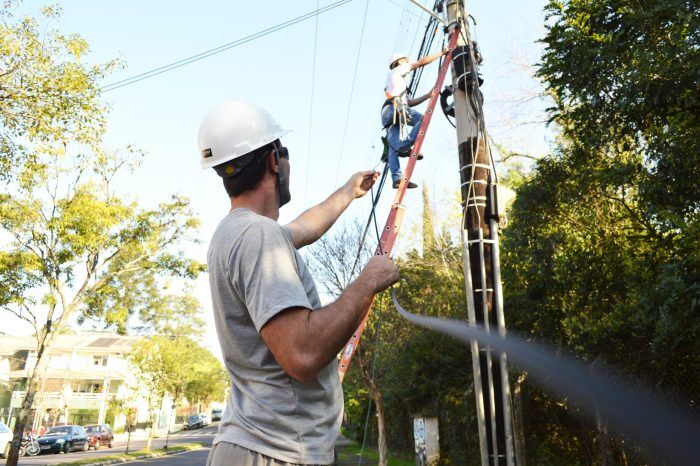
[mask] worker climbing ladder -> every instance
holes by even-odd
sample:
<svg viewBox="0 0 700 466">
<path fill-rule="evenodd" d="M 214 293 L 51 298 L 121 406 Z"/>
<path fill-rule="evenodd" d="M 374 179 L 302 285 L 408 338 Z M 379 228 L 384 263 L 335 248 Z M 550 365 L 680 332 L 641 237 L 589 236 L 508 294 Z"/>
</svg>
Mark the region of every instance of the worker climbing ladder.
<svg viewBox="0 0 700 466">
<path fill-rule="evenodd" d="M 459 28 L 455 27 L 450 34 L 449 45 L 449 51 L 445 56 L 440 67 L 437 79 L 432 89 L 428 107 L 422 120 L 418 135 L 414 143 L 402 178 L 400 182 L 387 220 L 381 235 L 375 255 L 390 254 L 398 235 L 403 219 L 404 206 L 402 203 L 412 174 L 438 100 L 440 95 L 440 90 L 452 60 L 452 54 L 459 37 Z M 362 322 L 345 345 L 338 368 L 341 382 L 344 378 L 368 320 L 370 309 L 368 309 Z"/>
</svg>

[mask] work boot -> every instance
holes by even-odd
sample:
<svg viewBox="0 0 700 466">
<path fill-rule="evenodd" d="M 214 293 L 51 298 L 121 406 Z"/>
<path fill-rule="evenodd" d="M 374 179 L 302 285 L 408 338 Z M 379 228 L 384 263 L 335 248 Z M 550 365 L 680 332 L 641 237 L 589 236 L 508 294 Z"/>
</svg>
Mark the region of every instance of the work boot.
<svg viewBox="0 0 700 466">
<path fill-rule="evenodd" d="M 401 157 L 409 157 L 411 153 L 411 149 L 406 150 L 408 151 L 398 152 L 398 156 Z M 421 160 L 423 159 L 423 155 L 422 154 L 418 154 L 417 156 L 417 160 Z"/>
<path fill-rule="evenodd" d="M 417 184 L 413 183 L 414 182 L 409 181 L 407 187 L 407 189 L 413 189 L 417 187 Z M 400 185 L 400 180 L 396 180 L 394 181 L 393 182 L 393 189 L 398 189 L 399 183 Z"/>
</svg>

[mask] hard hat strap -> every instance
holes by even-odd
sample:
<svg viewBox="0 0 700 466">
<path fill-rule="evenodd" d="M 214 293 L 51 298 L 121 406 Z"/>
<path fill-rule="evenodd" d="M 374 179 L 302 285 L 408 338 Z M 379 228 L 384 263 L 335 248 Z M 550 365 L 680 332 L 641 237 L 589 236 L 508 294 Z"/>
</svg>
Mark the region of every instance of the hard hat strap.
<svg viewBox="0 0 700 466">
<path fill-rule="evenodd" d="M 289 189 L 289 185 L 288 170 L 283 174 L 283 170 L 280 162 L 280 158 L 284 158 L 289 159 L 289 153 L 288 149 L 280 144 L 274 143 L 275 159 L 278 169 L 277 175 L 278 189 L 278 198 L 279 208 L 286 204 L 291 200 L 291 195 Z"/>
</svg>

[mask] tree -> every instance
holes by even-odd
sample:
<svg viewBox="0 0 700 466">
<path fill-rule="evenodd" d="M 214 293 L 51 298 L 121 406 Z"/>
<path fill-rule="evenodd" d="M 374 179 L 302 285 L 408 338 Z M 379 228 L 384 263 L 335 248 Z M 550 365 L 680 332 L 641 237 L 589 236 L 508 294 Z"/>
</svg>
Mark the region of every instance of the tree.
<svg viewBox="0 0 700 466">
<path fill-rule="evenodd" d="M 29 324 L 35 331 L 37 357 L 35 366 L 30 371 L 15 430 L 15 438 L 7 464 L 16 465 L 19 442 L 34 400 L 38 379 L 46 364 L 46 352 L 56 336 L 75 320 L 90 319 L 124 333 L 131 316 L 145 313 L 158 304 L 160 293 L 166 279 L 191 280 L 205 267 L 187 258 L 179 247 L 198 226 L 185 198 L 174 196 L 152 208 L 142 208 L 135 202 L 120 197 L 112 188 L 114 177 L 137 167 L 140 154 L 132 148 L 119 152 L 109 152 L 100 143 L 106 117 L 105 106 L 99 102 L 97 81 L 112 65 L 86 67 L 79 59 L 87 50 L 87 44 L 77 36 L 64 37 L 53 30 L 40 36 L 38 23 L 29 17 L 15 22 L 7 9 L 1 9 L 2 39 L 0 43 L 0 63 L 7 68 L 0 77 L 0 125 L 3 129 L 0 153 L 5 185 L 0 195 L 0 229 L 9 239 L 0 248 L 0 310 Z M 45 10 L 50 17 L 56 10 Z"/>
<path fill-rule="evenodd" d="M 147 402 L 150 426 L 149 435 L 144 449 L 150 450 L 156 423 L 155 412 L 162 404 L 164 398 L 168 391 L 170 378 L 177 375 L 170 371 L 174 354 L 169 339 L 160 337 L 143 338 L 136 346 L 135 350 L 129 354 L 129 361 L 136 369 L 135 374 L 136 384 L 134 389 L 139 395 L 144 395 Z"/>
<path fill-rule="evenodd" d="M 700 238 L 698 224 L 700 197 L 696 182 L 700 165 L 699 82 L 698 78 L 700 13 L 694 3 L 681 0 L 631 2 L 623 0 L 551 1 L 546 8 L 547 26 L 539 72 L 555 102 L 549 116 L 561 129 L 561 137 L 553 153 L 537 162 L 532 173 L 521 181 L 504 238 L 502 257 L 506 310 L 509 327 L 536 338 L 577 352 L 583 359 L 616 366 L 617 370 L 657 390 L 691 401 L 700 388 L 697 374 L 700 369 L 700 287 Z M 528 389 L 524 402 L 528 457 L 539 465 L 596 461 L 591 454 L 607 442 L 605 428 L 583 420 L 573 405 L 535 389 Z M 638 450 L 618 438 L 602 456 L 618 464 L 648 462 Z"/>
<path fill-rule="evenodd" d="M 225 390 L 228 384 L 228 376 L 225 369 L 220 361 L 209 351 L 198 345 L 192 350 L 192 357 L 195 362 L 191 367 L 186 382 L 184 389 L 184 395 L 191 404 L 195 404 L 207 406 L 213 401 L 219 400 L 223 399 Z"/>
<path fill-rule="evenodd" d="M 311 249 L 309 265 L 316 279 L 320 280 L 326 292 L 336 299 L 350 282 L 355 279 L 361 270 L 361 265 L 371 257 L 370 246 L 362 237 L 363 227 L 357 221 L 343 226 L 332 235 L 327 235 L 318 240 Z M 379 465 L 386 466 L 388 459 L 388 451 L 386 441 L 385 415 L 382 398 L 381 371 L 377 372 L 376 361 L 373 357 L 380 349 L 374 345 L 376 332 L 382 328 L 378 317 L 382 316 L 375 311 L 370 315 L 370 319 L 363 335 L 362 343 L 356 351 L 346 384 L 355 396 L 360 396 L 364 399 L 368 396 L 372 399 L 377 415 L 377 424 L 379 455 Z M 386 307 L 386 297 L 378 296 L 372 307 Z M 366 413 L 365 404 L 360 405 L 360 413 Z M 359 372 L 360 380 L 356 380 Z"/>
<path fill-rule="evenodd" d="M 441 450 L 444 458 L 459 462 L 466 457 L 476 457 L 478 446 L 474 443 L 476 422 L 475 415 L 468 409 L 473 407 L 473 397 L 467 396 L 473 377 L 469 366 L 463 365 L 469 351 L 460 344 L 409 324 L 395 311 L 387 292 L 376 296 L 370 317 L 344 382 L 345 404 L 345 431 L 362 443 L 366 436 L 377 441 L 380 459 L 378 464 L 387 464 L 389 450 L 413 450 L 412 417 L 416 415 L 438 415 L 441 425 Z M 400 300 L 406 307 L 422 314 L 466 319 L 466 306 L 459 246 L 453 243 L 448 228 L 436 233 L 435 216 L 431 211 L 428 193 L 424 192 L 424 222 L 421 229 L 424 237 L 398 261 L 401 274 Z M 309 265 L 315 277 L 330 295 L 337 296 L 354 276 L 349 274 L 361 241 L 362 225 L 351 223 L 342 226 L 317 242 L 311 249 Z M 362 250 L 360 263 L 364 263 L 371 253 L 370 245 Z M 366 420 L 376 416 L 376 422 L 366 426 Z"/>
<path fill-rule="evenodd" d="M 36 159 L 38 151 L 46 152 L 77 143 L 92 146 L 97 145 L 105 125 L 106 105 L 101 101 L 98 83 L 120 64 L 117 60 L 100 65 L 86 65 L 80 60 L 89 50 L 87 42 L 76 34 L 64 35 L 54 30 L 43 31 L 43 25 L 57 19 L 60 15 L 60 8 L 53 6 L 42 9 L 39 19 L 28 17 L 16 18 L 12 12 L 13 0 L 0 4 L 0 119 L 2 130 L 0 134 L 0 179 L 7 179 L 16 174 L 15 167 Z"/>
<path fill-rule="evenodd" d="M 170 294 L 156 296 L 150 307 L 141 309 L 139 320 L 140 324 L 137 329 L 141 332 L 152 335 L 159 335 L 171 337 L 194 337 L 203 335 L 205 322 L 202 318 L 202 309 L 200 303 L 191 293 L 191 289 L 187 288 L 183 296 Z"/>
<path fill-rule="evenodd" d="M 130 354 L 129 361 L 134 366 L 138 384 L 136 389 L 144 391 L 148 401 L 149 415 L 152 425 L 146 447 L 150 449 L 156 420 L 155 411 L 161 406 L 166 395 L 170 395 L 175 403 L 179 403 L 185 396 L 190 403 L 208 403 L 223 396 L 227 381 L 227 375 L 221 363 L 207 350 L 203 348 L 190 338 L 181 336 L 173 337 L 154 335 L 142 339 L 136 346 L 135 351 Z"/>
</svg>

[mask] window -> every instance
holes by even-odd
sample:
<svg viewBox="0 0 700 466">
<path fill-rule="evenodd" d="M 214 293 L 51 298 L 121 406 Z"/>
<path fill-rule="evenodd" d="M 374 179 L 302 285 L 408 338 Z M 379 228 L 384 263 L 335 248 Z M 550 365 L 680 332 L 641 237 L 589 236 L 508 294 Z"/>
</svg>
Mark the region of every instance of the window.
<svg viewBox="0 0 700 466">
<path fill-rule="evenodd" d="M 67 367 L 67 363 L 68 361 L 65 355 L 56 355 L 56 354 L 50 356 L 49 367 L 57 369 L 66 369 Z"/>
<path fill-rule="evenodd" d="M 96 366 L 103 366 L 103 367 L 107 366 L 108 358 L 108 356 L 102 355 L 98 356 L 93 356 L 93 365 Z"/>
</svg>

